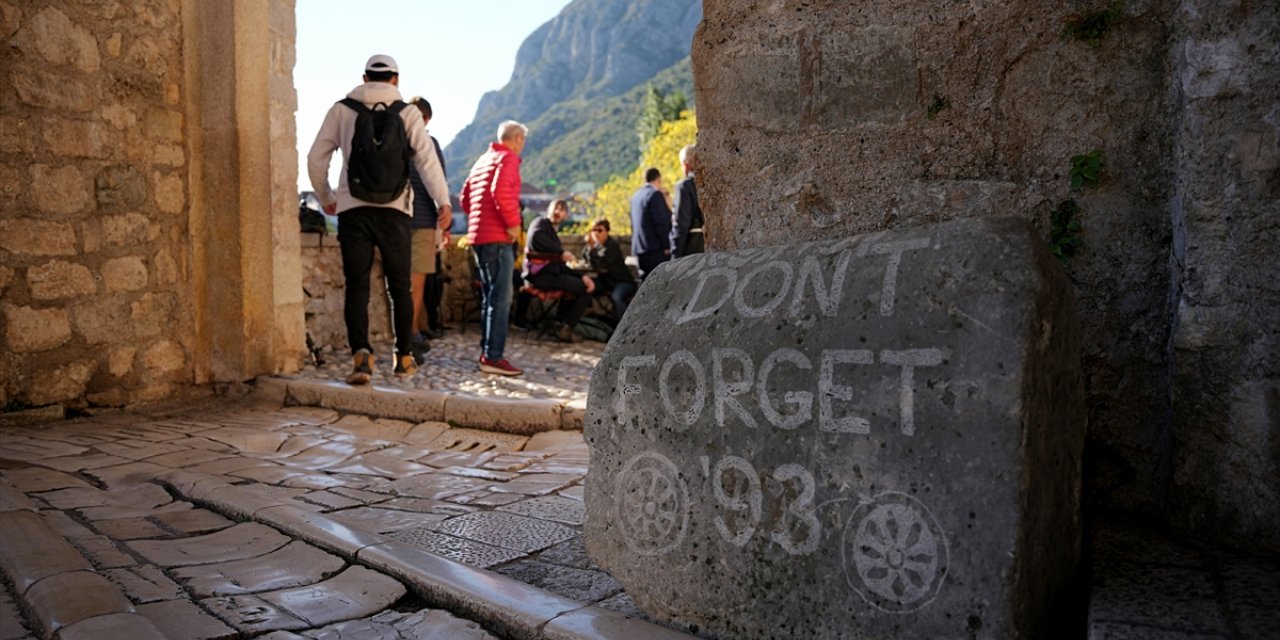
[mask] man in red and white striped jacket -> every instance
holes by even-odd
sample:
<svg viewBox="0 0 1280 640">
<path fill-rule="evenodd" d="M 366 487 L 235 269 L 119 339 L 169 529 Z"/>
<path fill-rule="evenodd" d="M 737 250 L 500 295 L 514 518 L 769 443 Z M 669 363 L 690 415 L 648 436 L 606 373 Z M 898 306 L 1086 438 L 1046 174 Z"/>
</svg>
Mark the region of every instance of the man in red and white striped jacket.
<svg viewBox="0 0 1280 640">
<path fill-rule="evenodd" d="M 496 142 L 477 160 L 464 184 L 461 195 L 461 206 L 468 214 L 468 241 L 473 253 L 482 285 L 482 353 L 478 365 L 482 372 L 510 376 L 519 375 L 523 372 L 512 365 L 503 357 L 511 302 L 513 293 L 514 245 L 518 240 L 522 224 L 519 197 L 521 186 L 519 155 L 525 145 L 528 128 L 516 121 L 506 121 L 499 125 Z"/>
</svg>

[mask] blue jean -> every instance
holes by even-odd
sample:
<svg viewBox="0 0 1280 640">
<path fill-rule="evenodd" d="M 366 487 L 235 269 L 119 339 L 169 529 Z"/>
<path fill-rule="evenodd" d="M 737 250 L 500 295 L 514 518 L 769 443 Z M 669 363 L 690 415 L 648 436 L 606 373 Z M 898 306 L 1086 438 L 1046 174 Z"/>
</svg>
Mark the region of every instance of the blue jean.
<svg viewBox="0 0 1280 640">
<path fill-rule="evenodd" d="M 610 292 L 610 296 L 613 302 L 614 310 L 615 322 L 621 322 L 622 318 L 628 307 L 628 300 L 636 293 L 637 289 L 636 285 L 628 282 L 624 282 L 614 286 Z"/>
<path fill-rule="evenodd" d="M 514 251 L 511 244 L 501 243 L 479 244 L 472 247 L 482 288 L 482 315 L 481 319 L 482 335 L 481 344 L 483 356 L 490 360 L 503 359 L 513 290 Z"/>
</svg>

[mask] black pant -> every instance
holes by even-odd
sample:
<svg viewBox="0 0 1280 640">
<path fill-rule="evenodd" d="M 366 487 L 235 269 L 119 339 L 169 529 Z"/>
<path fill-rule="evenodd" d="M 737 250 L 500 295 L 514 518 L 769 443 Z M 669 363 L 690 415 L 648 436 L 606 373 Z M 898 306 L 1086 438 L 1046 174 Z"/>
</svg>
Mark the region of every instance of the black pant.
<svg viewBox="0 0 1280 640">
<path fill-rule="evenodd" d="M 660 250 L 637 255 L 637 259 L 641 280 L 645 279 L 654 270 L 662 263 L 670 259 L 670 255 Z"/>
<path fill-rule="evenodd" d="M 564 291 L 571 297 L 561 298 L 558 308 L 557 317 L 558 321 L 569 326 L 575 326 L 589 307 L 592 301 L 591 296 L 587 295 L 586 284 L 582 281 L 582 276 L 575 271 L 565 268 L 552 270 L 552 265 L 537 274 L 526 278 L 530 285 L 543 291 Z"/>
<path fill-rule="evenodd" d="M 381 255 L 386 288 L 390 296 L 397 355 L 410 354 L 410 340 L 413 330 L 413 310 L 410 280 L 411 254 L 411 217 L 395 209 L 376 207 L 358 207 L 341 212 L 339 219 L 339 236 L 345 282 L 345 297 L 344 314 L 350 347 L 353 353 L 361 349 L 373 350 L 368 337 L 368 307 L 370 291 L 370 275 L 376 246 Z"/>
<path fill-rule="evenodd" d="M 443 324 L 441 313 L 441 305 L 443 294 L 444 277 L 441 259 L 441 252 L 437 252 L 435 259 L 436 272 L 427 275 L 424 287 L 424 305 L 428 321 L 428 326 L 434 330 L 442 330 Z"/>
</svg>

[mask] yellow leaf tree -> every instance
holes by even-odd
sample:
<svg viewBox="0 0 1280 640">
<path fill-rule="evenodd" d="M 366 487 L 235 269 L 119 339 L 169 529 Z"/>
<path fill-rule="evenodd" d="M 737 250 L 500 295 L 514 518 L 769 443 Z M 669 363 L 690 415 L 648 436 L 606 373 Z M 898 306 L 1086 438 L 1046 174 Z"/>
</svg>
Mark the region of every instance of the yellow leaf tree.
<svg viewBox="0 0 1280 640">
<path fill-rule="evenodd" d="M 684 174 L 678 156 L 680 149 L 696 141 L 697 130 L 695 113 L 689 109 L 681 113 L 679 119 L 662 123 L 659 133 L 651 140 L 643 153 L 635 170 L 628 175 L 614 175 L 596 191 L 588 209 L 592 218 L 603 217 L 609 220 L 614 235 L 626 235 L 631 233 L 630 213 L 630 197 L 644 182 L 643 177 L 646 170 L 651 167 L 658 168 L 663 177 L 663 187 L 669 191 Z"/>
</svg>

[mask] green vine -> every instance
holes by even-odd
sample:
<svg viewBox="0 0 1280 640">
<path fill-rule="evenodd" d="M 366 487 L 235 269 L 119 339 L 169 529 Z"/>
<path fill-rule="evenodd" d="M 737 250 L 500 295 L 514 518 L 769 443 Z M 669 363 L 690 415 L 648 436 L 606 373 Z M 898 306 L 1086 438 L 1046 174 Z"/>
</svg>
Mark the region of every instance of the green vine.
<svg viewBox="0 0 1280 640">
<path fill-rule="evenodd" d="M 1050 231 L 1048 243 L 1052 252 L 1064 266 L 1083 244 L 1081 237 L 1083 227 L 1079 218 L 1083 211 L 1075 199 L 1069 199 L 1060 203 L 1050 215 Z M 1092 188 L 1100 184 L 1105 163 L 1102 149 L 1095 149 L 1084 154 L 1073 156 L 1070 161 L 1069 175 L 1071 191 L 1076 192 L 1084 188 Z"/>
<path fill-rule="evenodd" d="M 1123 0 L 1114 0 L 1104 8 L 1086 13 L 1082 15 L 1077 14 L 1071 15 L 1065 18 L 1062 36 L 1065 39 L 1082 41 L 1093 47 L 1099 47 L 1102 39 L 1120 18 L 1123 10 Z"/>
<path fill-rule="evenodd" d="M 951 106 L 948 98 L 941 96 L 935 95 L 934 99 L 927 109 L 927 118 L 932 121 L 940 112 L 947 109 Z"/>
<path fill-rule="evenodd" d="M 1082 226 L 1076 216 L 1082 210 L 1073 198 L 1062 202 L 1058 206 L 1050 215 L 1051 226 L 1050 230 L 1049 245 L 1052 253 L 1065 266 L 1069 260 L 1083 244 L 1080 234 Z"/>
<path fill-rule="evenodd" d="M 1091 187 L 1099 185 L 1104 164 L 1102 149 L 1095 149 L 1085 154 L 1071 157 L 1071 165 L 1069 170 L 1070 184 L 1073 191 L 1086 187 Z"/>
</svg>

